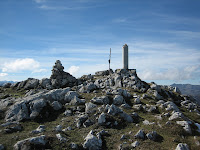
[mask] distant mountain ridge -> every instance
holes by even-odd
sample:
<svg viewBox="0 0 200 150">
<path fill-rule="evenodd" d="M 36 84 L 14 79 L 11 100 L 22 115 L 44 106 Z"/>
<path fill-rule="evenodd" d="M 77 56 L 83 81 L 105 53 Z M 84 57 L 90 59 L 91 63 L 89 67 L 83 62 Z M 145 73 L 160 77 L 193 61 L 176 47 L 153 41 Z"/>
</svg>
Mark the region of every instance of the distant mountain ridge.
<svg viewBox="0 0 200 150">
<path fill-rule="evenodd" d="M 194 97 L 200 105 L 200 85 L 196 85 L 186 84 L 174 84 L 176 83 L 172 84 L 171 86 L 176 87 L 178 87 L 180 90 L 182 94 L 190 95 Z"/>
<path fill-rule="evenodd" d="M 2 86 L 6 83 L 11 83 L 11 84 L 16 82 L 12 81 L 0 81 L 0 86 Z"/>
</svg>

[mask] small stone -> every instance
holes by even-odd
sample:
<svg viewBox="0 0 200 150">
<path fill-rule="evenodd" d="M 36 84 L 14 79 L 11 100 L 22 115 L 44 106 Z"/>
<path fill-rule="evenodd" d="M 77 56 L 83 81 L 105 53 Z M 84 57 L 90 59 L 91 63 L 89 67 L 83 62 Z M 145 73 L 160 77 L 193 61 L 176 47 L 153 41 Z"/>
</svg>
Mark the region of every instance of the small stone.
<svg viewBox="0 0 200 150">
<path fill-rule="evenodd" d="M 140 130 L 136 133 L 135 138 L 142 139 L 144 140 L 145 138 L 145 134 L 143 129 L 141 130 Z"/>
<path fill-rule="evenodd" d="M 55 135 L 57 136 L 55 137 L 57 137 L 59 141 L 64 142 L 68 141 L 67 140 L 66 138 L 62 137 L 60 133 Z"/>
<path fill-rule="evenodd" d="M 179 143 L 176 148 L 175 150 L 189 150 L 189 148 L 187 144 L 185 143 Z"/>
<path fill-rule="evenodd" d="M 55 131 L 60 132 L 62 131 L 62 126 L 60 125 L 58 125 L 55 127 Z"/>
<path fill-rule="evenodd" d="M 139 146 L 141 144 L 137 141 L 133 142 L 131 145 L 134 149 L 135 148 Z"/>
</svg>

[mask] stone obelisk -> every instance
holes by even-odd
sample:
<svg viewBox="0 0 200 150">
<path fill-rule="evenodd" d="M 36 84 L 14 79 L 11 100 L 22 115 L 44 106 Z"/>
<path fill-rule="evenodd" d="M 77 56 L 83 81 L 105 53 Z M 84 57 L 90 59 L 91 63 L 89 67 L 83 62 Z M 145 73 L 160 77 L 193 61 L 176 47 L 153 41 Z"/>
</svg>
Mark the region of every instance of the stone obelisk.
<svg viewBox="0 0 200 150">
<path fill-rule="evenodd" d="M 122 51 L 122 55 L 123 65 L 123 69 L 129 70 L 128 69 L 128 46 L 126 43 L 124 46 L 123 44 Z"/>
</svg>

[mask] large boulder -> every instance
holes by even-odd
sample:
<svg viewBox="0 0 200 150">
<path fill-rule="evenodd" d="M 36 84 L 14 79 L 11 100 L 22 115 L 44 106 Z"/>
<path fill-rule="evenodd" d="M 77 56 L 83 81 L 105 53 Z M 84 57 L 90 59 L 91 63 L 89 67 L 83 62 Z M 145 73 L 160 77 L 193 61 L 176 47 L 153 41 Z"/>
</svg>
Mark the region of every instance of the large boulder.
<svg viewBox="0 0 200 150">
<path fill-rule="evenodd" d="M 83 145 L 83 148 L 90 150 L 101 150 L 102 148 L 102 141 L 101 136 L 95 136 L 93 131 L 91 130 L 88 134 L 85 139 L 85 141 Z"/>
<path fill-rule="evenodd" d="M 41 135 L 41 136 L 29 138 L 24 140 L 19 141 L 14 145 L 14 149 L 17 150 L 21 150 L 27 148 L 26 145 L 27 143 L 28 145 L 29 143 L 30 149 L 32 145 L 37 146 L 35 145 L 41 146 L 45 146 L 47 142 L 46 137 L 45 135 Z"/>
<path fill-rule="evenodd" d="M 40 86 L 45 89 L 52 89 L 51 80 L 47 78 L 44 78 L 40 80 L 39 83 Z"/>
<path fill-rule="evenodd" d="M 120 95 L 116 95 L 113 99 L 113 104 L 116 105 L 120 105 L 124 103 L 125 103 L 125 102 L 124 98 Z"/>
<path fill-rule="evenodd" d="M 24 89 L 33 89 L 37 88 L 39 84 L 39 80 L 37 79 L 32 78 L 28 78 L 25 86 L 24 85 Z"/>
</svg>

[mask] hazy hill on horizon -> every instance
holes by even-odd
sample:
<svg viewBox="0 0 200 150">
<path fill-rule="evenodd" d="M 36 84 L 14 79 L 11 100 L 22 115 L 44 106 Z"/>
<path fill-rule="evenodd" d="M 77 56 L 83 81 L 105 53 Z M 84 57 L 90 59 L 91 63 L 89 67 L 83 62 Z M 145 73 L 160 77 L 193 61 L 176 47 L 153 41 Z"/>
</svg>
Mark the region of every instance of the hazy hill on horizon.
<svg viewBox="0 0 200 150">
<path fill-rule="evenodd" d="M 200 103 L 200 85 L 185 84 L 174 84 L 176 83 L 172 84 L 171 86 L 176 87 L 178 87 L 180 90 L 182 94 L 186 95 L 190 95 L 193 96 L 197 101 L 199 105 Z"/>
</svg>

